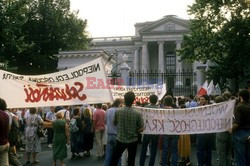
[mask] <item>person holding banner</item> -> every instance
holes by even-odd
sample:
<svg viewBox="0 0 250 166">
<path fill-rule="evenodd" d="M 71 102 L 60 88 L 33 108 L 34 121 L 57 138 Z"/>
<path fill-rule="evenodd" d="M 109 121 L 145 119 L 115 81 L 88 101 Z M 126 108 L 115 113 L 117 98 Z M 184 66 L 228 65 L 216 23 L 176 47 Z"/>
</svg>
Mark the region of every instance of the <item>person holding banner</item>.
<svg viewBox="0 0 250 166">
<path fill-rule="evenodd" d="M 159 135 L 149 134 L 144 134 L 143 136 L 142 147 L 140 157 L 140 166 L 144 166 L 146 158 L 147 146 L 148 148 L 149 143 L 151 143 L 150 146 L 150 157 L 149 166 L 153 166 L 155 162 L 155 159 L 157 151 L 157 147 L 158 143 Z M 145 107 L 152 108 L 160 108 L 156 105 L 158 98 L 156 95 L 150 95 L 149 99 L 150 101 L 150 105 L 146 105 Z"/>
<path fill-rule="evenodd" d="M 214 134 L 212 133 L 208 133 L 210 134 L 198 134 L 197 137 L 197 152 L 198 166 L 211 166 L 212 158 L 212 152 L 213 144 Z M 202 95 L 200 98 L 200 106 L 204 106 L 209 104 L 209 96 L 207 95 Z"/>
<path fill-rule="evenodd" d="M 167 155 L 168 157 L 168 151 L 171 149 L 172 160 L 170 161 L 172 162 L 171 165 L 173 166 L 177 166 L 178 156 L 178 140 L 179 136 L 177 135 L 163 135 L 163 144 L 162 161 L 162 166 L 166 166 L 168 163 Z M 164 98 L 164 108 L 167 109 L 172 109 L 173 104 L 173 100 L 172 96 L 168 95 Z"/>
<path fill-rule="evenodd" d="M 232 164 L 232 153 L 231 155 L 232 148 L 232 144 L 231 133 L 229 131 L 225 131 L 225 132 L 216 133 L 216 148 L 218 156 L 219 161 L 218 162 L 218 166 L 231 166 Z M 223 97 L 222 96 L 218 96 L 214 98 L 216 103 L 220 103 L 224 101 L 225 101 Z"/>
<path fill-rule="evenodd" d="M 134 166 L 135 164 L 135 160 L 137 148 L 138 138 L 138 133 L 141 133 L 144 129 L 144 123 L 141 114 L 131 107 L 135 99 L 135 95 L 132 91 L 128 91 L 130 92 L 125 93 L 124 97 L 125 103 L 126 106 L 121 108 L 115 112 L 114 120 L 113 123 L 118 129 L 117 136 L 117 140 L 114 152 L 113 153 L 111 162 L 111 166 L 117 166 L 119 160 L 122 154 L 127 148 L 128 152 L 128 165 L 130 166 Z"/>
<path fill-rule="evenodd" d="M 249 143 L 248 139 L 247 139 L 250 135 L 250 105 L 249 101 L 250 97 L 248 90 L 244 89 L 239 92 L 239 99 L 240 101 L 235 110 L 235 120 L 233 124 L 233 136 L 234 150 L 234 154 L 236 166 L 247 166 L 250 164 L 249 149 L 246 148 Z"/>
</svg>

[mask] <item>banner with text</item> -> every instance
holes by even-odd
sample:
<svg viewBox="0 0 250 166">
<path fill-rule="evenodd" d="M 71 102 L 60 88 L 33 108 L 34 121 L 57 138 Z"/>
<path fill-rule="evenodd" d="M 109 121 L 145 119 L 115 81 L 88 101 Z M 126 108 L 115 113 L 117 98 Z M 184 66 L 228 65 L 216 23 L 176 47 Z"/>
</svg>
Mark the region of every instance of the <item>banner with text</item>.
<svg viewBox="0 0 250 166">
<path fill-rule="evenodd" d="M 235 99 L 230 101 L 224 102 L 216 104 L 209 105 L 191 108 L 181 109 L 160 109 L 141 107 L 134 107 L 142 114 L 144 121 L 144 128 L 145 126 L 144 134 L 158 134 L 163 135 L 161 134 L 178 135 L 187 134 L 210 133 L 214 133 L 226 131 L 232 127 L 232 122 L 233 112 L 235 103 Z"/>
<path fill-rule="evenodd" d="M 142 103 L 147 102 L 149 103 L 149 96 L 155 94 L 157 97 L 158 95 L 158 100 L 161 100 L 162 98 L 166 93 L 166 84 L 160 84 L 162 85 L 156 84 L 151 84 L 147 85 L 142 85 L 124 86 L 120 86 L 118 85 L 113 87 L 115 88 L 111 89 L 113 98 L 123 98 L 125 93 L 129 91 L 133 91 L 135 93 L 136 99 L 135 97 L 135 102 L 138 101 Z"/>
<path fill-rule="evenodd" d="M 43 75 L 37 75 L 33 76 L 27 75 L 20 75 L 1 70 L 0 71 L 0 97 L 5 100 L 9 108 L 34 107 L 46 106 L 69 105 L 75 105 L 87 103 L 101 103 L 110 102 L 113 100 L 111 92 L 112 87 L 111 84 L 112 80 L 106 78 L 106 76 L 103 63 L 101 57 L 94 60 L 79 66 L 62 71 L 54 73 Z"/>
</svg>

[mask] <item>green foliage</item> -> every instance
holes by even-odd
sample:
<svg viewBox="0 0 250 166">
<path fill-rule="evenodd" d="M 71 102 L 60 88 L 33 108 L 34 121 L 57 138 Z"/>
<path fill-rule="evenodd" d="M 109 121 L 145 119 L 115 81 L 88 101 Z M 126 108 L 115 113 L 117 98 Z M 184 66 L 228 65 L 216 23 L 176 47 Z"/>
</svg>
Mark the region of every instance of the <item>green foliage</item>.
<svg viewBox="0 0 250 166">
<path fill-rule="evenodd" d="M 0 43 L 2 46 L 0 49 L 0 62 L 3 62 L 8 65 L 8 70 L 23 74 L 41 74 L 56 71 L 57 63 L 57 59 L 53 55 L 58 53 L 61 50 L 86 50 L 89 43 L 88 34 L 85 29 L 88 21 L 80 19 L 77 15 L 79 13 L 70 11 L 70 0 L 4 0 L 0 2 L 0 16 L 1 22 L 0 37 Z"/>
<path fill-rule="evenodd" d="M 248 0 L 196 0 L 194 4 L 190 6 L 188 12 L 193 18 L 190 23 L 191 34 L 184 36 L 182 47 L 180 54 L 182 58 L 191 62 L 196 61 L 207 62 L 207 60 L 211 60 L 216 65 L 208 71 L 210 77 L 218 82 L 225 83 L 227 79 L 231 79 L 233 78 L 237 80 L 244 78 L 246 72 L 249 68 L 250 60 L 250 9 L 249 11 L 250 4 Z"/>
</svg>

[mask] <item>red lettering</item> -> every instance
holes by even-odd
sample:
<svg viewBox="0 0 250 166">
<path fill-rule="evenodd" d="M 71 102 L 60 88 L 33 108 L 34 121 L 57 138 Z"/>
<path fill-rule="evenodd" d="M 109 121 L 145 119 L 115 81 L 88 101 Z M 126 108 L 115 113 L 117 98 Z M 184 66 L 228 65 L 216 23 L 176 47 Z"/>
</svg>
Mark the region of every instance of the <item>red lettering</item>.
<svg viewBox="0 0 250 166">
<path fill-rule="evenodd" d="M 65 84 L 65 88 L 63 89 L 56 87 L 55 88 L 50 85 L 36 83 L 37 88 L 32 89 L 29 84 L 27 89 L 25 85 L 24 87 L 24 91 L 26 95 L 26 97 L 25 102 L 29 102 L 33 103 L 43 101 L 51 101 L 63 99 L 64 101 L 67 100 L 76 99 L 76 98 L 82 101 L 86 100 L 87 96 L 85 94 L 81 94 L 84 88 L 84 85 L 80 82 L 76 82 L 75 81 L 74 86 L 70 87 L 69 85 Z"/>
</svg>

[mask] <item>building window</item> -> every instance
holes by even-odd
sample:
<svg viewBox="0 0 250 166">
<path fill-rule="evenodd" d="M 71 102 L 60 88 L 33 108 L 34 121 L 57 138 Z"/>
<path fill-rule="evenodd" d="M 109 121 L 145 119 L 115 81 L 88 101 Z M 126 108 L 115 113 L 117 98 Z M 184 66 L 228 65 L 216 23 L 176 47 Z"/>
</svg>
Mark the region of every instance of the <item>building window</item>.
<svg viewBox="0 0 250 166">
<path fill-rule="evenodd" d="M 190 78 L 186 78 L 185 85 L 186 86 L 190 87 L 191 86 L 191 82 Z"/>
<path fill-rule="evenodd" d="M 176 55 L 173 53 L 167 53 L 166 56 L 166 70 L 169 71 L 175 72 L 176 70 Z"/>
</svg>

